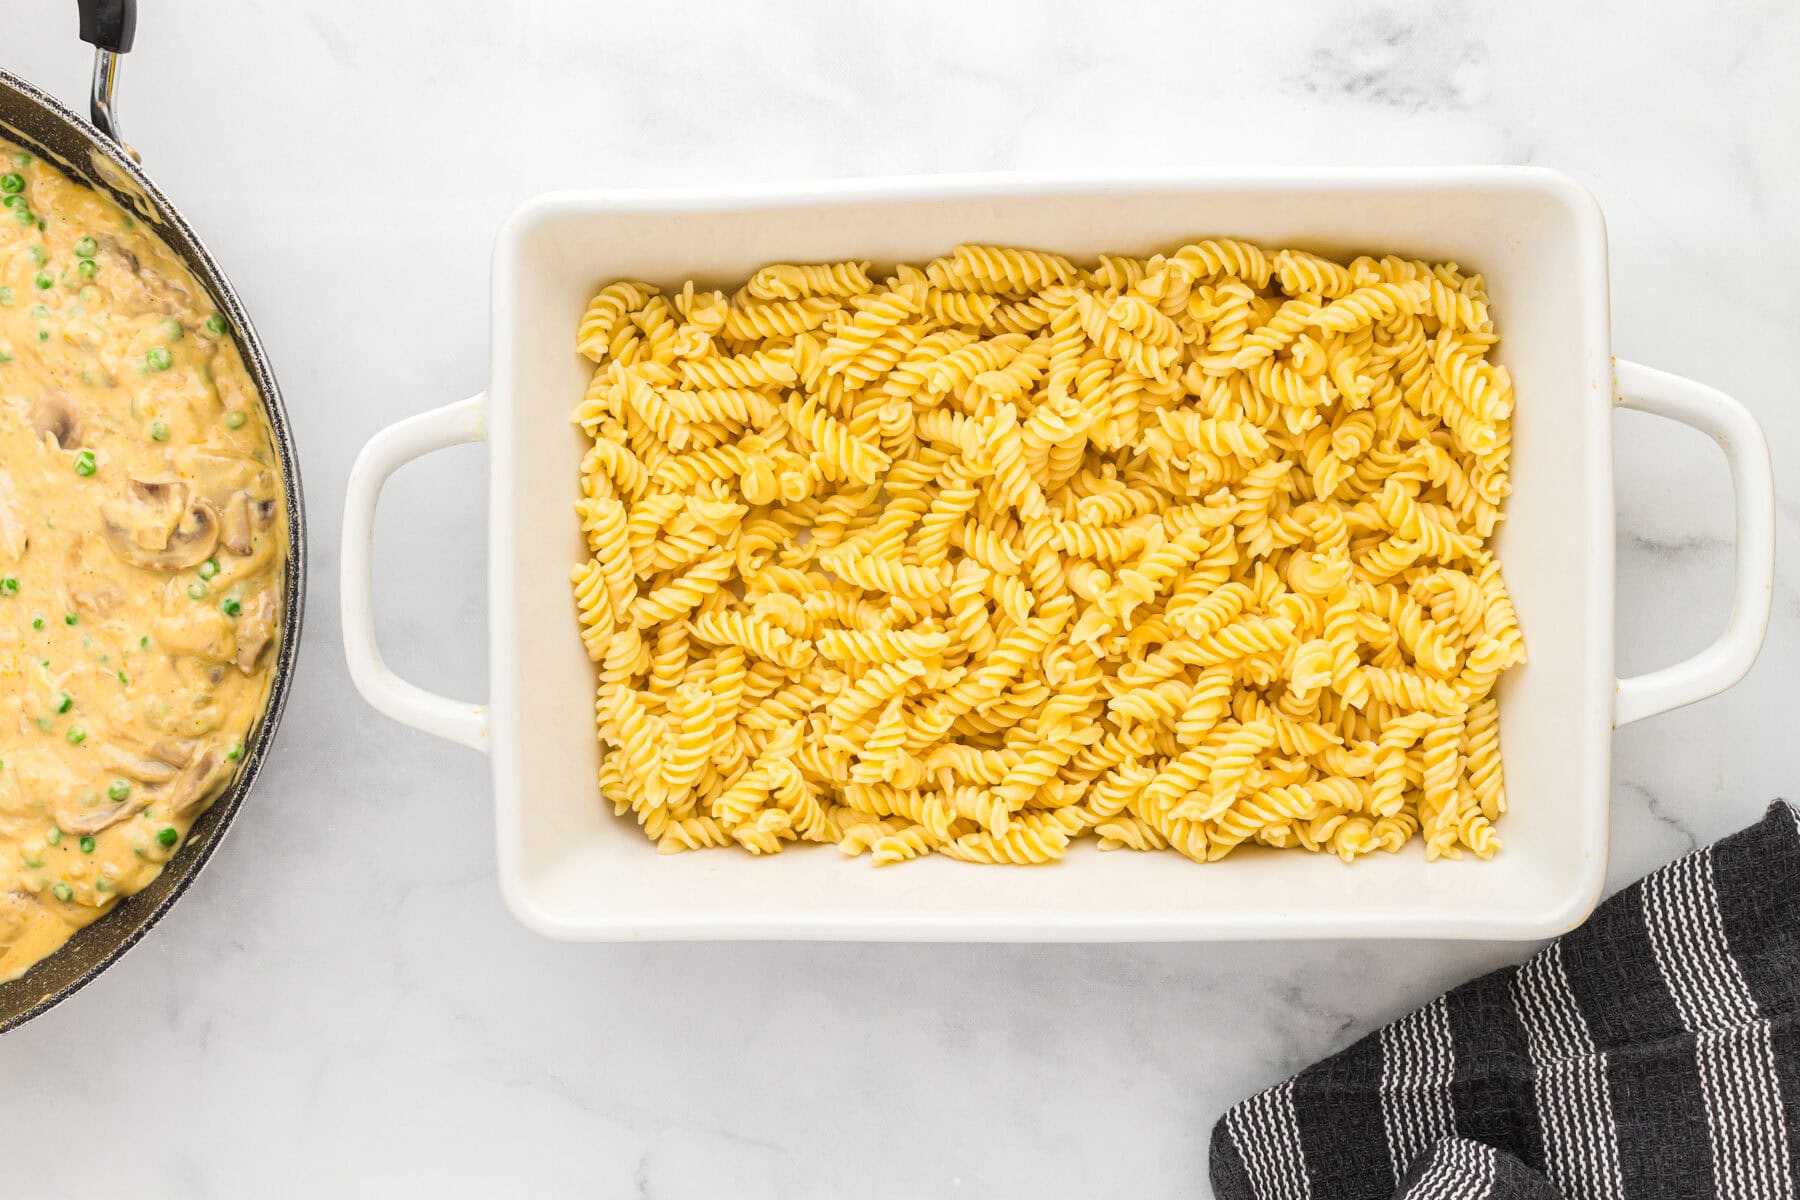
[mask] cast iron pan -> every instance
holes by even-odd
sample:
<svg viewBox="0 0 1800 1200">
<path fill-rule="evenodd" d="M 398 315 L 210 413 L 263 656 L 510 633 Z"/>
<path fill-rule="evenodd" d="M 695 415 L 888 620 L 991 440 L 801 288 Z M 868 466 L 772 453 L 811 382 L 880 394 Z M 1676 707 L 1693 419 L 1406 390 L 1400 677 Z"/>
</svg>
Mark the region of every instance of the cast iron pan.
<svg viewBox="0 0 1800 1200">
<path fill-rule="evenodd" d="M 287 503 L 289 550 L 284 591 L 284 614 L 268 705 L 252 731 L 238 777 L 196 822 L 188 839 L 154 882 L 75 935 L 65 946 L 18 979 L 0 986 L 0 1034 L 38 1015 L 91 981 L 139 940 L 185 890 L 216 849 L 259 774 L 288 696 L 301 632 L 306 554 L 303 501 L 288 420 L 272 369 L 237 293 L 187 222 L 137 165 L 136 154 L 119 139 L 113 102 L 120 55 L 130 49 L 135 31 L 136 0 L 80 0 L 80 36 L 97 49 L 89 123 L 34 86 L 0 69 L 0 136 L 20 144 L 79 180 L 108 194 L 144 221 L 177 253 L 230 321 L 238 347 L 267 412 L 283 477 Z"/>
</svg>

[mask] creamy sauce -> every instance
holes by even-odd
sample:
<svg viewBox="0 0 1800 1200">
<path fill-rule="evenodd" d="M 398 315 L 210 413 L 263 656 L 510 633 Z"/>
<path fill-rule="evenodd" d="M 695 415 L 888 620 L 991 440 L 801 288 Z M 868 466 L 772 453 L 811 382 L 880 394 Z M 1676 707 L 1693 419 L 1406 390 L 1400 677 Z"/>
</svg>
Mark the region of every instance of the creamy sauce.
<svg viewBox="0 0 1800 1200">
<path fill-rule="evenodd" d="M 179 850 L 193 821 L 229 783 L 267 695 L 280 622 L 287 514 L 269 426 L 224 320 L 184 265 L 136 216 L 0 139 L 0 981 L 18 976 L 116 903 L 147 885 Z"/>
</svg>

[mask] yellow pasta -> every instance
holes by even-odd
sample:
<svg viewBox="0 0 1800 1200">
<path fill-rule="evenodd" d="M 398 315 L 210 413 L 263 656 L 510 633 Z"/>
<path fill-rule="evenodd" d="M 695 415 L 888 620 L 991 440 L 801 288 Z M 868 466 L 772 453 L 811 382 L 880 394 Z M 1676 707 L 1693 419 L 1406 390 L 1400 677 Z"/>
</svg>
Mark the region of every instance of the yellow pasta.
<svg viewBox="0 0 1800 1200">
<path fill-rule="evenodd" d="M 732 847 L 758 856 L 828 841 L 883 866 L 931 855 L 980 864 L 1050 864 L 1089 836 L 1104 850 L 1171 851 L 1208 863 L 1253 846 L 1355 858 L 1423 841 L 1427 858 L 1493 855 L 1505 804 L 1495 686 L 1524 656 L 1523 636 L 1489 545 L 1508 488 L 1512 379 L 1490 356 L 1497 340 L 1481 276 L 1396 256 L 1338 260 L 1213 238 L 1143 258 L 1107 254 L 1091 267 L 1042 251 L 973 244 L 885 275 L 866 262 L 768 265 L 734 294 L 623 281 L 602 288 L 582 316 L 575 345 L 598 366 L 572 417 L 590 439 L 576 516 L 592 556 L 570 572 L 581 636 L 597 671 L 602 793 L 665 852 Z"/>
</svg>

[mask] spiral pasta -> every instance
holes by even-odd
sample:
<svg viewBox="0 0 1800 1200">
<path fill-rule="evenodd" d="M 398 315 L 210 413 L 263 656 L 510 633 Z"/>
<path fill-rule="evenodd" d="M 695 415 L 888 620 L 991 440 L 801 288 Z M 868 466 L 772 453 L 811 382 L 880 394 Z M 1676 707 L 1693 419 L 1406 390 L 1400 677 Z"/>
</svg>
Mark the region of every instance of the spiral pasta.
<svg viewBox="0 0 1800 1200">
<path fill-rule="evenodd" d="M 1394 256 L 1349 261 L 1213 238 L 1145 258 L 1106 254 L 1090 269 L 1054 253 L 975 244 L 883 277 L 866 262 L 768 265 L 734 294 L 620 281 L 599 291 L 579 322 L 576 348 L 598 365 L 573 418 L 590 439 L 576 515 L 592 556 L 570 572 L 582 640 L 597 669 L 602 793 L 666 853 L 729 846 L 760 856 L 819 841 L 886 866 L 930 855 L 985 864 L 1049 864 L 1089 836 L 1103 849 L 1170 850 L 1206 863 L 1250 847 L 1306 850 L 1350 860 L 1422 840 L 1428 858 L 1494 854 L 1505 806 L 1495 685 L 1525 654 L 1517 618 L 1488 545 L 1507 492 L 1513 381 L 1489 356 L 1497 340 L 1481 276 Z"/>
</svg>

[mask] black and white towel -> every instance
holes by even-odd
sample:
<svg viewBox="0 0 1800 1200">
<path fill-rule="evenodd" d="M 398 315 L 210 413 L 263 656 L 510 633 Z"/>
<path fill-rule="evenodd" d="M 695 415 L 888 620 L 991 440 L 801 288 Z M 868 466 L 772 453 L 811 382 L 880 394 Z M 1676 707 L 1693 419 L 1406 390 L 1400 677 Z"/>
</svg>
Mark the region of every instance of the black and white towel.
<svg viewBox="0 0 1800 1200">
<path fill-rule="evenodd" d="M 1712 846 L 1686 855 L 1605 901 L 1588 922 L 1524 962 L 1472 981 L 1227 1112 L 1212 1132 L 1211 1178 L 1219 1200 L 1461 1200 L 1465 1198 L 1583 1200 L 1695 1197 L 1800 1199 L 1800 811 L 1777 802 L 1759 823 Z"/>
</svg>

